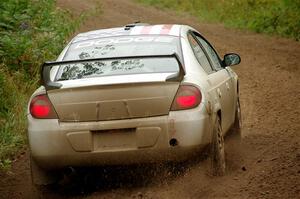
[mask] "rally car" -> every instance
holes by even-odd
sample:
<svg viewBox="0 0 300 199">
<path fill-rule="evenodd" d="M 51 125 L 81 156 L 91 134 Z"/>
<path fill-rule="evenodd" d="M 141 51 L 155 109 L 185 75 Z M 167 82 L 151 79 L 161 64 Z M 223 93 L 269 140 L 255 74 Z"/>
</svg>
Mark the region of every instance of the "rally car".
<svg viewBox="0 0 300 199">
<path fill-rule="evenodd" d="M 189 158 L 198 153 L 206 146 L 211 146 L 213 173 L 223 175 L 226 168 L 223 136 L 231 130 L 239 136 L 241 132 L 241 114 L 239 100 L 239 84 L 237 74 L 229 67 L 240 63 L 240 57 L 233 53 L 226 54 L 221 60 L 212 45 L 196 30 L 190 26 L 172 24 L 152 25 L 136 23 L 122 27 L 97 30 L 79 34 L 71 40 L 54 62 L 44 62 L 41 72 L 42 85 L 32 94 L 28 107 L 28 133 L 31 158 L 31 167 L 33 182 L 37 184 L 46 184 L 53 183 L 65 168 L 72 168 L 111 165 L 124 165 L 165 161 L 180 161 Z"/>
</svg>

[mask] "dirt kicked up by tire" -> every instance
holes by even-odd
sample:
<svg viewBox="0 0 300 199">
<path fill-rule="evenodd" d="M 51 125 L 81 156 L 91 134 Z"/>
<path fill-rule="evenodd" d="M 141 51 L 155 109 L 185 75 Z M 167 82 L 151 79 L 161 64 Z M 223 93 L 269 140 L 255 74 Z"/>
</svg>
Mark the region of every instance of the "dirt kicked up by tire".
<svg viewBox="0 0 300 199">
<path fill-rule="evenodd" d="M 299 90 L 300 80 L 300 43 L 295 41 L 236 30 L 228 29 L 221 25 L 200 23 L 193 17 L 169 11 L 161 11 L 154 8 L 142 6 L 133 1 L 125 0 L 58 0 L 58 6 L 69 10 L 76 15 L 84 10 L 88 10 L 96 6 L 99 1 L 102 5 L 101 13 L 88 18 L 77 32 L 120 26 L 137 21 L 156 24 L 161 23 L 174 23 L 191 25 L 197 29 L 214 44 L 221 55 L 231 50 L 240 54 L 242 59 L 241 65 L 232 68 L 239 74 L 240 105 L 242 110 L 243 138 L 239 145 L 231 136 L 225 137 L 226 170 L 225 175 L 216 177 L 211 175 L 210 158 L 199 157 L 180 164 L 154 165 L 149 167 L 141 166 L 122 168 L 99 168 L 95 170 L 89 170 L 87 178 L 81 171 L 70 182 L 66 179 L 56 186 L 37 191 L 31 184 L 28 149 L 20 154 L 13 163 L 11 172 L 0 173 L 0 198 L 126 198 L 266 198 L 299 198 L 300 192 L 300 103 L 300 94 Z"/>
</svg>

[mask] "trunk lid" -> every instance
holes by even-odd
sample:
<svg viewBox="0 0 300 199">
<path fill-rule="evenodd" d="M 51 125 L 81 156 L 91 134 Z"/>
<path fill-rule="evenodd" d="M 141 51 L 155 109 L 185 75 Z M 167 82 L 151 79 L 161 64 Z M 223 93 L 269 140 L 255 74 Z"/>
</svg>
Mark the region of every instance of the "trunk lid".
<svg viewBox="0 0 300 199">
<path fill-rule="evenodd" d="M 174 97 L 176 94 L 179 84 L 178 82 L 151 82 L 147 83 L 125 84 L 111 85 L 103 85 L 61 89 L 49 90 L 48 95 L 59 117 L 60 121 L 97 121 L 112 120 L 134 118 L 156 116 L 168 114 Z"/>
</svg>

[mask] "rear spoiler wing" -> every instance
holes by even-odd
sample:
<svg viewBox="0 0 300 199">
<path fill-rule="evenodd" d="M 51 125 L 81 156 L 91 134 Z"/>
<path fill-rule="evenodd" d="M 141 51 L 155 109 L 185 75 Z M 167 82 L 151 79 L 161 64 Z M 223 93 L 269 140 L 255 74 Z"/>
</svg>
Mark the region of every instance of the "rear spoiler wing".
<svg viewBox="0 0 300 199">
<path fill-rule="evenodd" d="M 69 64 L 81 62 L 101 61 L 112 60 L 128 59 L 132 59 L 159 58 L 175 58 L 178 63 L 179 67 L 179 73 L 167 77 L 166 81 L 182 81 L 183 78 L 185 74 L 185 71 L 183 65 L 180 60 L 177 54 L 176 53 L 169 55 L 157 55 L 137 56 L 128 56 L 118 57 L 98 58 L 79 60 L 59 61 L 50 62 L 46 62 L 42 65 L 41 72 L 41 81 L 42 85 L 46 88 L 47 91 L 50 90 L 58 89 L 62 87 L 62 84 L 54 81 L 51 81 L 50 76 L 50 72 L 53 66 L 55 66 L 63 64 Z"/>
</svg>

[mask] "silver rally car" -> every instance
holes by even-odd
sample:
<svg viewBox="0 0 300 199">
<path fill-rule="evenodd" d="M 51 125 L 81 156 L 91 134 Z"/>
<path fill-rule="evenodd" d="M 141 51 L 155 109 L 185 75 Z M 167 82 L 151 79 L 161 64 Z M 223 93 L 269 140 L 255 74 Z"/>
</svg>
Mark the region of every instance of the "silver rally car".
<svg viewBox="0 0 300 199">
<path fill-rule="evenodd" d="M 33 182 L 37 184 L 47 184 L 55 182 L 60 171 L 66 168 L 109 165 L 122 165 L 163 161 L 182 161 L 200 152 L 203 147 L 210 144 L 211 150 L 213 173 L 222 175 L 225 171 L 224 135 L 231 130 L 239 136 L 241 132 L 241 116 L 239 98 L 238 76 L 229 66 L 240 64 L 240 57 L 235 53 L 226 54 L 222 60 L 208 41 L 196 30 L 189 26 L 183 25 L 152 25 L 137 23 L 117 28 L 97 30 L 79 34 L 67 45 L 55 62 L 45 62 L 42 67 L 42 86 L 33 93 L 28 106 L 28 133 L 31 156 L 31 167 Z"/>
</svg>

